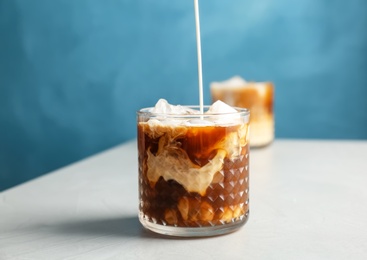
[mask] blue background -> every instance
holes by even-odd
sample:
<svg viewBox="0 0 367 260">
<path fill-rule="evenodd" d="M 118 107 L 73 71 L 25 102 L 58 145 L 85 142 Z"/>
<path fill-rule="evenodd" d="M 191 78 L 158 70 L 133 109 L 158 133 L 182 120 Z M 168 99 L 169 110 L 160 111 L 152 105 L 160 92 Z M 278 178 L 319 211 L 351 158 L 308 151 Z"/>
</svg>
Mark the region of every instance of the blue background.
<svg viewBox="0 0 367 260">
<path fill-rule="evenodd" d="M 153 106 L 160 97 L 174 104 L 198 104 L 195 23 L 192 0 L 0 0 L 0 191 L 136 137 L 135 111 L 142 107 Z M 367 139 L 367 2 L 363 0 L 200 0 L 205 103 L 210 103 L 209 83 L 240 75 L 250 80 L 275 82 L 275 86 L 276 138 L 363 139 Z"/>
</svg>

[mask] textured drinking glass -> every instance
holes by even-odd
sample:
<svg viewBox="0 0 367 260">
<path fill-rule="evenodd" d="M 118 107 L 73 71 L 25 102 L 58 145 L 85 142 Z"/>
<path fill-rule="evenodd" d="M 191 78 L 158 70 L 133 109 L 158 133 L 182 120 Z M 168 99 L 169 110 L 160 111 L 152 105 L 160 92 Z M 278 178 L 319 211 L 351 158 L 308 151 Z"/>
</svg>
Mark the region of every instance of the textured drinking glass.
<svg viewBox="0 0 367 260">
<path fill-rule="evenodd" d="M 201 114 L 181 115 L 157 114 L 149 112 L 150 108 L 137 111 L 139 179 L 139 219 L 144 227 L 157 233 L 174 236 L 194 237 L 199 236 L 211 236 L 233 232 L 245 224 L 249 215 L 249 110 L 236 108 L 236 112 L 221 114 Z M 199 109 L 191 105 L 191 109 Z"/>
</svg>

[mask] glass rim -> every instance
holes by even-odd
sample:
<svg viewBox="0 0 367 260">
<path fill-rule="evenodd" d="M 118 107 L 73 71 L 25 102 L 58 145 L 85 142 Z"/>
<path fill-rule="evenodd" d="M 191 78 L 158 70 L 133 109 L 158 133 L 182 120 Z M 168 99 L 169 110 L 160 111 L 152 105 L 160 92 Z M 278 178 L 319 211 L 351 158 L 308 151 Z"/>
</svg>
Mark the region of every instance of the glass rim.
<svg viewBox="0 0 367 260">
<path fill-rule="evenodd" d="M 213 117 L 234 115 L 238 115 L 249 116 L 251 111 L 247 108 L 237 107 L 233 107 L 236 111 L 236 112 L 214 113 L 206 114 L 205 111 L 207 111 L 210 107 L 210 105 L 204 105 L 204 114 L 200 113 L 200 105 L 181 105 L 179 106 L 186 107 L 192 109 L 197 110 L 199 113 L 195 114 L 182 114 L 162 113 L 158 113 L 150 112 L 149 110 L 153 109 L 155 107 L 147 107 L 139 109 L 136 113 L 139 115 L 151 116 L 156 117 L 162 117 L 183 118 L 199 118 Z"/>
</svg>

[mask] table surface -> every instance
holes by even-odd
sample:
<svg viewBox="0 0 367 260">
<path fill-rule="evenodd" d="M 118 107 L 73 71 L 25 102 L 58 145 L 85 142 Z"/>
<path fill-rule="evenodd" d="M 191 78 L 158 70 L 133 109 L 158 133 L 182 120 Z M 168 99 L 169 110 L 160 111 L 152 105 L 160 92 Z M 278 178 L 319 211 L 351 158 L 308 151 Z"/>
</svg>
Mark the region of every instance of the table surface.
<svg viewBox="0 0 367 260">
<path fill-rule="evenodd" d="M 356 259 L 367 259 L 367 141 L 277 140 L 268 147 L 260 149 L 252 149 L 250 155 L 250 218 L 246 225 L 238 231 L 227 235 L 208 238 L 185 239 L 160 236 L 143 229 L 137 218 L 138 202 L 137 152 L 135 139 L 119 146 L 48 174 L 29 182 L 0 193 L 0 259 L 175 259 Z"/>
</svg>

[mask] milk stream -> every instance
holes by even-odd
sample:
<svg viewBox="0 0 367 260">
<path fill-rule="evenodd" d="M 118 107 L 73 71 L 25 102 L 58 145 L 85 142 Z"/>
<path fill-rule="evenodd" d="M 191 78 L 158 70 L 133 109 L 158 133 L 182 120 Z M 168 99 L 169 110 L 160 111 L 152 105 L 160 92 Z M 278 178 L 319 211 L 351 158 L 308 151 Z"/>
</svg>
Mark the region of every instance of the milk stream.
<svg viewBox="0 0 367 260">
<path fill-rule="evenodd" d="M 194 0 L 195 15 L 196 33 L 197 48 L 198 64 L 198 75 L 199 95 L 200 113 L 202 114 L 204 113 L 203 94 L 203 85 L 202 68 L 202 64 L 201 45 L 200 26 L 199 11 L 199 7 L 198 0 Z"/>
</svg>

